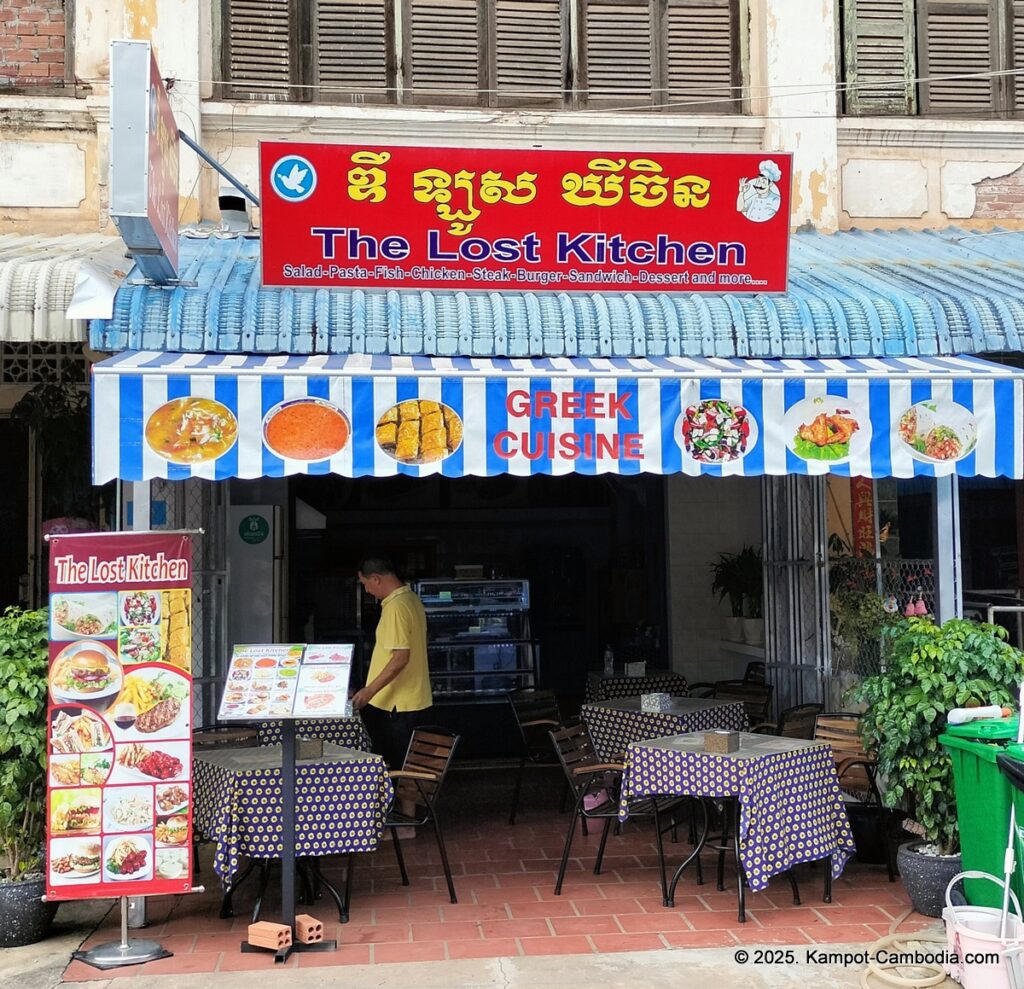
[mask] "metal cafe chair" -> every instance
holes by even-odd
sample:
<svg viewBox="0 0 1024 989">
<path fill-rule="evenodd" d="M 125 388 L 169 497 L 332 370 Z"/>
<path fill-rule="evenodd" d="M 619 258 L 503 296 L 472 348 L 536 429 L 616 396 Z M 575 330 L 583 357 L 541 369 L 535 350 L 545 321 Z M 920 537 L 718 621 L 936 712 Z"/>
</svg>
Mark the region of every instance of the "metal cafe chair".
<svg viewBox="0 0 1024 989">
<path fill-rule="evenodd" d="M 708 698 L 743 702 L 749 723 L 753 725 L 762 724 L 768 720 L 773 691 L 773 687 L 767 684 L 744 680 L 725 680 L 713 682 L 698 682 L 690 685 L 689 697 Z"/>
<path fill-rule="evenodd" d="M 563 722 L 555 693 L 547 690 L 521 690 L 507 695 L 521 738 L 522 748 L 508 824 L 514 825 L 519 804 L 521 789 L 527 762 L 539 766 L 558 766 L 559 762 L 550 740 L 549 731 L 561 727 Z M 563 812 L 568 791 L 567 785 L 563 789 L 562 806 Z"/>
<path fill-rule="evenodd" d="M 401 827 L 420 827 L 429 824 L 434 833 L 444 871 L 451 903 L 455 904 L 457 899 L 437 808 L 442 788 L 460 737 L 443 727 L 423 726 L 414 730 L 401 770 L 388 772 L 394 784 L 394 794 L 384 820 L 384 827 L 390 830 L 403 886 L 409 886 L 409 881 L 397 829 Z M 349 853 L 346 873 L 346 885 L 341 920 L 347 923 L 351 900 L 354 853 Z"/>
<path fill-rule="evenodd" d="M 568 785 L 575 799 L 573 813 L 568 829 L 554 892 L 560 896 L 569 858 L 577 821 L 599 820 L 604 822 L 593 872 L 600 875 L 607 838 L 612 825 L 618 821 L 623 764 L 599 762 L 586 725 L 581 722 L 549 732 L 550 739 L 556 751 Z M 676 831 L 676 810 L 689 800 L 685 796 L 661 799 L 653 798 L 639 799 L 628 804 L 628 817 L 652 817 L 654 821 L 658 853 L 663 903 L 667 904 L 668 893 L 663 842 L 664 831 Z M 663 823 L 667 814 L 669 823 Z"/>
<path fill-rule="evenodd" d="M 820 704 L 813 703 L 792 706 L 782 711 L 777 722 L 765 722 L 750 727 L 750 732 L 769 734 L 785 737 L 810 740 L 814 738 L 817 717 L 825 708 Z"/>
<path fill-rule="evenodd" d="M 764 661 L 751 661 L 747 665 L 743 678 L 743 682 L 764 684 L 766 681 L 766 667 Z"/>
</svg>

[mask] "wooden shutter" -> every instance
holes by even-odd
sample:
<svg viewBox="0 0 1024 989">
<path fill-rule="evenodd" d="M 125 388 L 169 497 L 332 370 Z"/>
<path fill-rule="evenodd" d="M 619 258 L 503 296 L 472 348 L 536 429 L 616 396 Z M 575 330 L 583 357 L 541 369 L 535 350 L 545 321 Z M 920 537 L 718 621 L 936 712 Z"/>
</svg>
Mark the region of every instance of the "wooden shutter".
<svg viewBox="0 0 1024 989">
<path fill-rule="evenodd" d="M 994 13 L 990 0 L 922 0 L 923 15 L 919 25 L 919 49 L 921 56 L 921 74 L 927 81 L 921 83 L 922 111 L 933 115 L 982 117 L 995 115 L 997 86 L 994 78 L 981 75 L 995 70 L 995 33 Z"/>
<path fill-rule="evenodd" d="M 742 106 L 740 83 L 737 29 L 738 11 L 734 0 L 669 0 L 662 35 L 665 46 L 662 54 L 665 80 L 663 101 L 672 104 L 671 112 L 717 113 L 738 112 Z"/>
<path fill-rule="evenodd" d="M 481 46 L 485 8 L 473 0 L 405 0 L 403 26 L 405 101 L 409 103 L 451 105 L 475 105 L 488 102 L 481 56 Z"/>
<path fill-rule="evenodd" d="M 228 97 L 233 99 L 284 100 L 302 97 L 291 91 L 293 76 L 290 54 L 292 47 L 292 31 L 290 13 L 290 0 L 228 0 L 225 6 L 222 70 Z"/>
<path fill-rule="evenodd" d="M 395 62 L 393 44 L 393 13 L 390 0 L 317 0 L 314 26 L 317 99 L 330 103 L 382 103 L 395 101 Z"/>
<path fill-rule="evenodd" d="M 1024 0 L 1013 0 L 1011 19 L 1012 45 L 1011 53 L 1012 61 L 1011 68 L 1019 72 L 1024 69 Z M 1024 115 L 1024 79 L 1019 76 L 1013 76 L 1013 111 L 1016 116 Z"/>
<path fill-rule="evenodd" d="M 586 91 L 585 102 L 591 106 L 640 106 L 654 102 L 655 78 L 655 52 L 652 44 L 653 24 L 652 3 L 647 0 L 580 0 L 583 5 L 581 88 Z"/>
<path fill-rule="evenodd" d="M 916 56 L 915 49 L 916 31 L 914 13 L 914 0 L 846 0 L 843 12 L 843 52 L 845 92 L 844 107 L 847 114 L 909 115 L 916 111 L 916 97 L 914 81 Z"/>
<path fill-rule="evenodd" d="M 568 51 L 568 30 L 561 0 L 495 0 L 493 10 L 493 61 L 489 75 L 491 88 L 495 91 L 491 102 L 503 106 L 561 106 L 564 101 Z"/>
</svg>

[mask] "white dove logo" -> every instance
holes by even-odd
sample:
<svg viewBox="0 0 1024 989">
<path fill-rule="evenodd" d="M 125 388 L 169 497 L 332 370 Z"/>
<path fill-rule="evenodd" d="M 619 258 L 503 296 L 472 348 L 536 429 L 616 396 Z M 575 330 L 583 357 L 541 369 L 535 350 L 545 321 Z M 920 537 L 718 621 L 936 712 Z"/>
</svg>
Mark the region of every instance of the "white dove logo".
<svg viewBox="0 0 1024 989">
<path fill-rule="evenodd" d="M 295 155 L 289 155 L 277 160 L 270 172 L 271 184 L 276 194 L 287 202 L 298 203 L 308 198 L 315 190 L 317 183 L 317 176 L 313 165 L 305 158 Z"/>
</svg>

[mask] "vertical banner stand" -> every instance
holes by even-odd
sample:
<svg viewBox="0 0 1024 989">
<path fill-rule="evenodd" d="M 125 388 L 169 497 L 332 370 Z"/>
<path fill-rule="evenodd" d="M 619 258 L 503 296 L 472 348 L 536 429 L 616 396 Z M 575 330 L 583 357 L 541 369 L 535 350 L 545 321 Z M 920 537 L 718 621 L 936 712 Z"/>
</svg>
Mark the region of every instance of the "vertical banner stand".
<svg viewBox="0 0 1024 989">
<path fill-rule="evenodd" d="M 72 958 L 102 970 L 125 966 L 141 964 L 163 958 L 172 957 L 173 953 L 164 949 L 162 945 L 155 941 L 140 939 L 128 939 L 128 897 L 123 895 L 120 899 L 121 923 L 121 942 L 108 942 L 94 947 L 86 951 L 73 951 Z"/>
<path fill-rule="evenodd" d="M 281 774 L 282 796 L 282 853 L 281 857 L 282 923 L 292 931 L 292 943 L 274 951 L 276 964 L 287 960 L 292 952 L 309 952 L 334 951 L 338 948 L 336 940 L 325 940 L 310 944 L 296 942 L 295 903 L 295 761 L 296 754 L 295 721 L 286 718 L 282 722 L 282 759 Z M 274 950 L 245 942 L 241 942 L 241 953 L 254 953 Z"/>
</svg>

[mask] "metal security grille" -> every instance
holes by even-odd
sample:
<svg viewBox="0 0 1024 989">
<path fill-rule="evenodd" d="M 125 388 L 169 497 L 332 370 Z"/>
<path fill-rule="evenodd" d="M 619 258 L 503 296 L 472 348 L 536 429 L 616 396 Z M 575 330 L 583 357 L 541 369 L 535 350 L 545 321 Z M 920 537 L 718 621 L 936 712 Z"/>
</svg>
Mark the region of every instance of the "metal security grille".
<svg viewBox="0 0 1024 989">
<path fill-rule="evenodd" d="M 67 369 L 74 379 L 84 383 L 88 381 L 88 363 L 81 344 L 0 342 L 0 384 L 35 384 L 59 379 L 62 367 Z"/>
<path fill-rule="evenodd" d="M 765 560 L 764 609 L 766 632 L 766 680 L 774 686 L 774 714 L 796 704 L 823 702 L 831 668 L 828 611 L 828 584 L 825 553 L 826 533 L 825 480 L 820 477 L 764 477 L 762 492 L 762 516 Z"/>
<path fill-rule="evenodd" d="M 935 614 L 937 589 L 934 559 L 918 559 L 857 557 L 838 557 L 829 561 L 832 673 L 840 687 L 840 695 L 856 682 L 879 671 L 882 657 L 882 642 L 878 629 L 886 619 L 884 605 L 889 599 L 896 614 L 904 614 L 909 605 L 917 613 Z"/>
<path fill-rule="evenodd" d="M 182 481 L 156 480 L 152 482 L 151 496 L 154 516 L 163 520 L 152 528 L 204 530 L 193 537 L 192 640 L 192 669 L 194 680 L 193 720 L 195 726 L 214 723 L 219 696 L 217 688 L 226 670 L 226 557 L 225 526 L 227 494 L 225 484 L 198 479 Z"/>
</svg>

